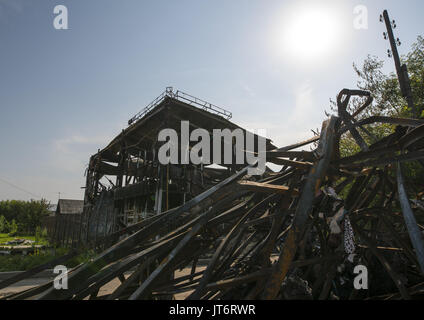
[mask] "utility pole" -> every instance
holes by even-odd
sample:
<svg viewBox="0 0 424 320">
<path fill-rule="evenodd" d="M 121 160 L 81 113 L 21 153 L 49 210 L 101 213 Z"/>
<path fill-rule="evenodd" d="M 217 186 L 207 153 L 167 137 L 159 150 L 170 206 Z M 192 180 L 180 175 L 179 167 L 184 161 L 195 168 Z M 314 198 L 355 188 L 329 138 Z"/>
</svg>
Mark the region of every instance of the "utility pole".
<svg viewBox="0 0 424 320">
<path fill-rule="evenodd" d="M 391 46 L 391 50 L 392 51 L 388 50 L 389 57 L 393 57 L 400 86 L 402 95 L 406 100 L 409 108 L 412 112 L 414 117 L 419 117 L 413 101 L 412 90 L 411 91 L 410 81 L 408 73 L 406 64 L 401 65 L 401 63 L 397 47 L 401 45 L 399 38 L 395 38 L 393 31 L 393 28 L 396 28 L 396 24 L 394 20 L 390 21 L 387 9 L 383 13 L 380 17 L 380 22 L 384 21 L 387 29 L 387 34 L 385 31 L 383 34 L 385 39 L 389 40 Z"/>
<path fill-rule="evenodd" d="M 415 218 L 414 213 L 410 205 L 407 193 L 405 189 L 404 180 L 402 173 L 402 167 L 400 161 L 397 164 L 397 172 L 398 194 L 405 222 L 411 242 L 415 250 L 417 257 L 417 259 L 421 272 L 424 273 L 424 240 Z M 392 28 L 396 28 L 395 20 L 391 21 L 390 20 L 387 10 L 384 10 L 383 15 L 380 16 L 380 21 L 386 23 L 387 33 L 383 34 L 385 39 L 389 39 L 391 47 L 391 53 L 388 49 L 389 57 L 393 56 L 400 86 L 403 97 L 407 100 L 408 107 L 412 112 L 414 117 L 419 118 L 417 111 L 413 102 L 413 98 L 406 64 L 401 65 L 397 47 L 401 44 L 399 38 L 395 39 Z"/>
</svg>

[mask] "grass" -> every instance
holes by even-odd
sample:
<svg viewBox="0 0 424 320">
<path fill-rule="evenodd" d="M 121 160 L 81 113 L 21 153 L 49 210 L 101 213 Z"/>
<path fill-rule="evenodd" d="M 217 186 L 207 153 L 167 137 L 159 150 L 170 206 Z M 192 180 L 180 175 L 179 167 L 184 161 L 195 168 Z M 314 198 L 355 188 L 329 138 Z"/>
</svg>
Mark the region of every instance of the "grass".
<svg viewBox="0 0 424 320">
<path fill-rule="evenodd" d="M 0 256 L 0 272 L 17 271 L 25 271 L 33 268 L 39 265 L 44 264 L 68 253 L 70 249 L 64 248 L 57 248 L 55 251 L 51 250 L 42 250 L 36 254 L 31 254 L 26 256 L 20 255 L 16 255 Z M 69 268 L 75 267 L 81 263 L 86 262 L 92 259 L 96 254 L 92 251 L 87 250 L 69 260 L 65 265 Z"/>
<path fill-rule="evenodd" d="M 36 241 L 36 237 L 34 236 L 15 236 L 11 237 L 7 234 L 3 233 L 0 233 L 0 246 L 2 245 L 6 245 L 7 242 L 17 239 L 23 239 L 27 240 Z M 34 243 L 36 245 L 45 245 L 47 246 L 49 244 L 47 239 L 43 238 L 37 240 L 39 241 Z"/>
<path fill-rule="evenodd" d="M 54 258 L 53 254 L 45 253 L 41 253 L 37 255 L 29 255 L 25 256 L 21 255 L 16 255 L 0 256 L 0 272 L 15 271 L 25 271 L 42 264 L 46 263 Z"/>
</svg>

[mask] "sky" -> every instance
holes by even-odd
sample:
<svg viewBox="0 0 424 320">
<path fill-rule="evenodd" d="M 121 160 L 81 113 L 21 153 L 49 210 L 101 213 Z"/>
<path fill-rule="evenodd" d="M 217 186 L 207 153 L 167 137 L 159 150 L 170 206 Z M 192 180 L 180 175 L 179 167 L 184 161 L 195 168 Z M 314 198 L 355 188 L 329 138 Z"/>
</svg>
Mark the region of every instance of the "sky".
<svg viewBox="0 0 424 320">
<path fill-rule="evenodd" d="M 407 53 L 418 35 L 424 35 L 422 16 L 424 1 L 374 0 L 364 1 L 349 0 L 315 1 L 299 0 L 231 0 L 154 0 L 0 0 L 0 200 L 13 199 L 25 200 L 45 198 L 56 204 L 60 192 L 60 198 L 83 199 L 84 174 L 90 156 L 102 148 L 126 126 L 127 121 L 169 86 L 184 91 L 233 112 L 232 122 L 252 130 L 263 128 L 278 147 L 312 137 L 311 129 L 320 129 L 330 102 L 344 88 L 356 88 L 357 79 L 352 67 L 353 62 L 360 65 L 369 53 L 384 60 L 386 72 L 394 72 L 393 62 L 387 57 L 388 42 L 383 39 L 384 25 L 379 22 L 379 15 L 385 8 L 396 22 L 395 35 L 401 39 L 400 54 Z M 68 16 L 68 30 L 59 30 L 54 27 L 56 5 L 66 5 Z M 368 14 L 368 28 L 358 29 L 354 27 L 358 12 L 353 9 L 365 4 Z"/>
</svg>

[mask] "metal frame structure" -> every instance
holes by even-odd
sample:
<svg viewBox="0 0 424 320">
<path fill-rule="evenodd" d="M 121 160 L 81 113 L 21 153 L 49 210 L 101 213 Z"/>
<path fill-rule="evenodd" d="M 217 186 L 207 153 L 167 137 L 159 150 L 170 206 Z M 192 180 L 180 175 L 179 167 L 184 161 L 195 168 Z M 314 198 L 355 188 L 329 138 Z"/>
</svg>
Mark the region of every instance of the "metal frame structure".
<svg viewBox="0 0 424 320">
<path fill-rule="evenodd" d="M 199 128 L 204 128 L 212 135 L 213 129 L 241 129 L 246 136 L 247 131 L 228 120 L 231 116 L 230 112 L 180 91 L 174 92 L 170 86 L 165 91 L 133 119 L 131 125 L 125 129 L 104 148 L 92 156 L 86 174 L 85 200 L 80 239 L 86 245 L 94 245 L 107 235 L 182 204 L 214 185 L 245 165 L 246 164 L 223 165 L 221 169 L 208 167 L 204 164 L 196 165 L 161 165 L 158 160 L 158 151 L 163 142 L 158 141 L 159 130 L 172 128 L 179 131 L 182 121 L 188 121 L 190 125 L 189 131 Z M 267 150 L 275 148 L 267 138 Z M 231 149 L 235 159 L 235 139 Z M 182 154 L 184 146 L 180 145 L 178 153 Z M 192 148 L 196 142 L 191 142 L 188 148 Z"/>
<path fill-rule="evenodd" d="M 232 113 L 222 108 L 196 97 L 178 90 L 174 93 L 172 87 L 167 87 L 165 91 L 163 92 L 149 104 L 133 117 L 128 121 L 128 125 L 132 125 L 138 120 L 142 118 L 162 102 L 166 97 L 170 97 L 180 101 L 184 102 L 201 109 L 219 115 L 228 120 L 232 118 Z"/>
</svg>

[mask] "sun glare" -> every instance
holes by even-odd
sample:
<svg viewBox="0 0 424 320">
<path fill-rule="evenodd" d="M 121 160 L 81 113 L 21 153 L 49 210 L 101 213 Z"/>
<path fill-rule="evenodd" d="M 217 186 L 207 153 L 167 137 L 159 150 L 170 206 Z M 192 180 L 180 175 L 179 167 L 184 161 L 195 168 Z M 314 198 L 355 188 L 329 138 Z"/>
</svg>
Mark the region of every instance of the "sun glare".
<svg viewBox="0 0 424 320">
<path fill-rule="evenodd" d="M 316 5 L 300 6 L 290 9 L 288 14 L 282 19 L 278 29 L 278 43 L 279 49 L 285 56 L 300 62 L 304 63 L 321 61 L 330 58 L 337 50 L 339 45 L 341 45 L 342 35 L 341 31 L 343 24 L 338 14 L 333 9 L 320 7 Z"/>
</svg>

